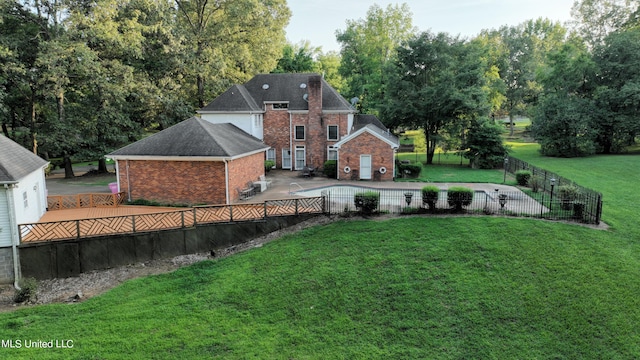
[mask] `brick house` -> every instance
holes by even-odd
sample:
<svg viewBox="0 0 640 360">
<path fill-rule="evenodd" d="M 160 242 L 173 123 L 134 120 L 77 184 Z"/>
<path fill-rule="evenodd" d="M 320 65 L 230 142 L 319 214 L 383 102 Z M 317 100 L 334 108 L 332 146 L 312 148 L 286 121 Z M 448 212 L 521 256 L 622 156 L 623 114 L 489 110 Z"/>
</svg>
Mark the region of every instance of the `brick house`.
<svg viewBox="0 0 640 360">
<path fill-rule="evenodd" d="M 264 173 L 264 156 L 268 146 L 231 124 L 215 124 L 193 117 L 160 132 L 119 149 L 105 156 L 116 161 L 118 189 L 127 193 L 130 200 L 143 199 L 175 204 L 229 204 L 239 198 L 238 190 L 246 187 L 248 183 L 258 180 Z"/>
<path fill-rule="evenodd" d="M 218 124 L 231 123 L 260 140 L 270 147 L 266 154 L 266 159 L 275 161 L 277 169 L 301 170 L 307 167 L 322 169 L 326 160 L 337 160 L 341 164 L 348 164 L 351 176 L 358 173 L 357 179 L 376 179 L 393 180 L 395 151 L 399 141 L 373 115 L 358 115 L 354 108 L 318 74 L 259 74 L 243 85 L 234 85 L 198 112 L 202 119 Z M 357 136 L 351 136 L 360 130 Z"/>
<path fill-rule="evenodd" d="M 45 178 L 45 171 L 49 163 L 7 137 L 0 135 L 0 284 L 16 282 L 20 277 L 20 270 L 17 247 L 20 241 L 18 224 L 31 223 L 36 222 L 45 214 L 47 205 L 47 194 Z"/>
</svg>

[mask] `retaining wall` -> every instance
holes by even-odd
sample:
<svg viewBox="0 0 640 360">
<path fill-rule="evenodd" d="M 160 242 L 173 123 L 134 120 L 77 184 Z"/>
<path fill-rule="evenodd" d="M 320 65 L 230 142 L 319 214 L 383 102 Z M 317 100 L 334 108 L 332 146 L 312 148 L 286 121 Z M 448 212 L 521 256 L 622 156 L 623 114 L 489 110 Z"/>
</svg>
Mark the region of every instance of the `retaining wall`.
<svg viewBox="0 0 640 360">
<path fill-rule="evenodd" d="M 188 254 L 207 252 L 243 243 L 266 234 L 291 226 L 319 215 L 305 215 L 274 217 L 265 220 L 248 222 L 200 225 L 190 228 L 142 233 L 116 235 L 69 240 L 31 243 L 26 243 L 19 246 L 22 276 L 43 279 L 71 277 L 94 270 L 101 270 L 136 263 Z"/>
</svg>

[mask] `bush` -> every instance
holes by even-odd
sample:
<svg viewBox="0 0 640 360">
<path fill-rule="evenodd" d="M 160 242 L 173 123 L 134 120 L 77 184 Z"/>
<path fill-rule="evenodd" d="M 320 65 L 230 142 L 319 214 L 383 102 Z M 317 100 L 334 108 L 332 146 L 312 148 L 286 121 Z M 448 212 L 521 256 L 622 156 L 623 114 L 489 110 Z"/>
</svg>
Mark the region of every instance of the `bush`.
<svg viewBox="0 0 640 360">
<path fill-rule="evenodd" d="M 440 190 L 437 186 L 430 185 L 423 187 L 421 190 L 423 207 L 425 204 L 429 210 L 433 211 L 436 209 L 436 205 L 439 196 Z"/>
<path fill-rule="evenodd" d="M 584 221 L 584 216 L 585 204 L 582 202 L 576 201 L 572 202 L 574 219 L 582 221 L 583 219 Z"/>
<path fill-rule="evenodd" d="M 527 170 L 517 170 L 515 174 L 518 185 L 523 186 L 527 186 L 532 175 L 531 171 Z"/>
<path fill-rule="evenodd" d="M 558 187 L 558 195 L 561 201 L 561 208 L 564 210 L 572 210 L 572 204 L 578 196 L 579 192 L 578 188 L 573 185 L 564 185 Z"/>
<path fill-rule="evenodd" d="M 380 192 L 370 191 L 364 192 L 359 192 L 354 195 L 354 203 L 355 207 L 359 209 L 362 213 L 369 214 L 375 211 L 378 207 L 380 196 Z"/>
<path fill-rule="evenodd" d="M 265 160 L 264 162 L 265 172 L 269 172 L 275 165 L 275 162 L 271 160 Z"/>
<path fill-rule="evenodd" d="M 533 192 L 536 193 L 543 187 L 544 179 L 539 176 L 532 176 L 530 179 L 529 184 Z"/>
<path fill-rule="evenodd" d="M 37 281 L 33 278 L 24 278 L 20 279 L 18 284 L 21 290 L 16 290 L 14 297 L 14 302 L 17 303 L 29 302 L 30 301 L 35 301 L 37 298 L 36 294 L 38 285 Z"/>
<path fill-rule="evenodd" d="M 481 119 L 476 121 L 472 121 L 466 137 L 466 148 L 469 150 L 465 152 L 464 156 L 470 160 L 470 165 L 472 168 L 487 169 L 499 168 L 503 163 L 505 155 L 508 151 L 503 142 L 502 135 L 502 129 L 497 125 L 487 119 Z"/>
<path fill-rule="evenodd" d="M 466 187 L 452 187 L 447 190 L 447 199 L 449 206 L 453 207 L 457 211 L 462 211 L 463 206 L 469 206 L 473 200 L 474 190 Z"/>
<path fill-rule="evenodd" d="M 421 165 L 401 164 L 400 164 L 398 168 L 399 174 L 403 177 L 415 178 L 419 177 L 422 167 Z"/>
<path fill-rule="evenodd" d="M 323 173 L 328 177 L 331 178 L 337 178 L 337 161 L 335 160 L 329 160 L 324 163 Z"/>
</svg>

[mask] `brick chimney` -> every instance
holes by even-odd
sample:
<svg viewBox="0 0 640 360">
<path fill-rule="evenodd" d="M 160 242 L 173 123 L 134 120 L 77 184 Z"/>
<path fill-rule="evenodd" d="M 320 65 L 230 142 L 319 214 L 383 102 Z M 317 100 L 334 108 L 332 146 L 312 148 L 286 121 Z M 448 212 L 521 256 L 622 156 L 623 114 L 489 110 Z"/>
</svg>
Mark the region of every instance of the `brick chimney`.
<svg viewBox="0 0 640 360">
<path fill-rule="evenodd" d="M 319 121 L 319 119 L 322 115 L 322 77 L 319 75 L 311 75 L 308 80 L 308 91 L 309 120 L 313 122 L 316 120 Z"/>
<path fill-rule="evenodd" d="M 307 122 L 308 134 L 307 147 L 308 145 L 307 155 L 308 165 L 318 168 L 323 166 L 326 150 L 326 132 L 322 117 L 322 77 L 319 75 L 311 75 L 308 80 L 308 118 Z"/>
</svg>

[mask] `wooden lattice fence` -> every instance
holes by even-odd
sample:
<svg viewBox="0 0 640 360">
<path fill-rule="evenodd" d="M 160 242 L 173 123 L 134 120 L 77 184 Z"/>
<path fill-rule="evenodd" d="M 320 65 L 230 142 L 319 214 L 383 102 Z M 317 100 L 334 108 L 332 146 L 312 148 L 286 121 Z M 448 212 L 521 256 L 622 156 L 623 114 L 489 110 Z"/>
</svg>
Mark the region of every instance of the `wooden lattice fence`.
<svg viewBox="0 0 640 360">
<path fill-rule="evenodd" d="M 65 221 L 25 224 L 19 225 L 20 237 L 21 242 L 29 242 L 71 239 L 118 234 L 144 232 L 191 227 L 202 224 L 261 220 L 270 217 L 305 214 L 325 213 L 325 202 L 323 197 L 313 197 L 286 200 L 270 200 L 263 203 L 208 206 L 201 206 L 188 209 L 148 214 L 144 214 Z"/>
<path fill-rule="evenodd" d="M 112 194 L 102 193 L 91 193 L 67 195 L 51 195 L 47 197 L 47 207 L 49 211 L 81 208 L 104 207 L 115 207 L 123 203 L 125 199 L 125 195 L 124 191 L 119 193 Z"/>
</svg>

